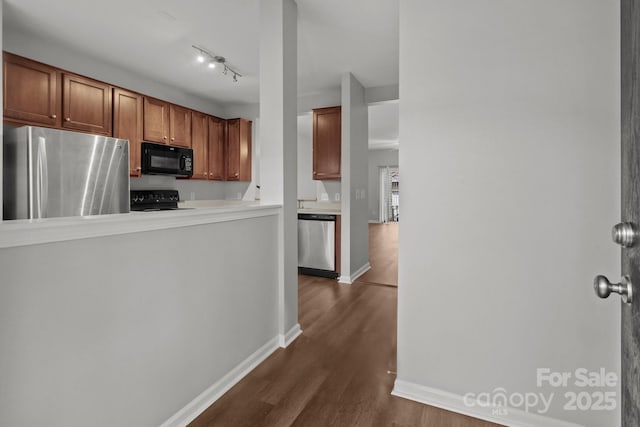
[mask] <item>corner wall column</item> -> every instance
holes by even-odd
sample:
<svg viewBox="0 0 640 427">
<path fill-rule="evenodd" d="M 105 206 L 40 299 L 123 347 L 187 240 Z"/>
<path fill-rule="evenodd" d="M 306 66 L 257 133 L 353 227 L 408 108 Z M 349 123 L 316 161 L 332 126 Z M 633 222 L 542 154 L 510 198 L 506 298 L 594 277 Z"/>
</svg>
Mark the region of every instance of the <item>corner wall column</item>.
<svg viewBox="0 0 640 427">
<path fill-rule="evenodd" d="M 297 252 L 297 6 L 294 0 L 260 0 L 260 147 L 261 199 L 266 202 L 282 204 L 283 208 L 279 223 L 279 314 L 280 345 L 285 348 L 301 331 L 298 323 Z"/>
</svg>

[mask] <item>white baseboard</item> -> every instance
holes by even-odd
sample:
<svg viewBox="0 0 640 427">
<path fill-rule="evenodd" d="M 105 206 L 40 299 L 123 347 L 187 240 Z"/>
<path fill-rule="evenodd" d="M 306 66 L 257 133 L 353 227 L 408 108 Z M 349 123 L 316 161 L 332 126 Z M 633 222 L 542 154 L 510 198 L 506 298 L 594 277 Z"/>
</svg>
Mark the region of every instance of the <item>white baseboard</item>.
<svg viewBox="0 0 640 427">
<path fill-rule="evenodd" d="M 299 324 L 295 324 L 286 334 L 279 334 L 279 347 L 285 348 L 289 346 L 298 336 L 302 334 L 302 330 Z"/>
<path fill-rule="evenodd" d="M 425 386 L 400 380 L 396 380 L 391 394 L 400 397 L 480 419 L 512 427 L 581 427 L 580 425 L 509 407 L 505 408 L 498 414 L 494 413 L 495 408 L 477 405 L 475 399 L 466 399 L 467 402 L 473 402 L 473 405 L 465 404 L 465 398 L 460 395 Z"/>
<path fill-rule="evenodd" d="M 352 282 L 350 276 L 346 276 L 342 275 L 338 278 L 338 282 L 342 284 L 352 284 Z"/>
<path fill-rule="evenodd" d="M 354 282 L 361 276 L 369 270 L 371 269 L 370 263 L 368 262 L 360 268 L 354 273 L 349 276 L 341 275 L 338 280 L 339 283 L 346 284 L 351 284 Z"/>
<path fill-rule="evenodd" d="M 275 350 L 279 348 L 279 336 L 276 336 L 235 367 L 227 374 L 215 383 L 167 420 L 159 427 L 182 427 L 186 426 L 210 406 L 232 387 L 236 384 L 258 365 L 271 355 Z"/>
<path fill-rule="evenodd" d="M 351 281 L 354 282 L 361 276 L 372 268 L 369 262 L 368 262 L 364 265 L 353 274 L 351 276 Z"/>
</svg>

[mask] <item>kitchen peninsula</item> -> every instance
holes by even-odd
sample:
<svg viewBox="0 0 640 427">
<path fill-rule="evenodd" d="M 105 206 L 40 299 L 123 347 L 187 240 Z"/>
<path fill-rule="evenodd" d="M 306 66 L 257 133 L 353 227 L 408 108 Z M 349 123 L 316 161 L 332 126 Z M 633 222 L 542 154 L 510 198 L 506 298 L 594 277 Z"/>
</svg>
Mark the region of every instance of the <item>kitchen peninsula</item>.
<svg viewBox="0 0 640 427">
<path fill-rule="evenodd" d="M 282 337 L 278 335 L 278 306 L 277 235 L 280 206 L 248 202 L 215 201 L 193 209 L 81 217 L 7 221 L 0 223 L 0 270 L 2 274 L 0 313 L 0 335 L 5 346 L 0 359 L 3 382 L 0 412 L 11 425 L 47 425 L 46 417 L 66 421 L 66 425 L 81 425 L 92 419 L 109 420 L 110 425 L 177 425 L 198 413 L 249 370 L 276 349 Z"/>
</svg>

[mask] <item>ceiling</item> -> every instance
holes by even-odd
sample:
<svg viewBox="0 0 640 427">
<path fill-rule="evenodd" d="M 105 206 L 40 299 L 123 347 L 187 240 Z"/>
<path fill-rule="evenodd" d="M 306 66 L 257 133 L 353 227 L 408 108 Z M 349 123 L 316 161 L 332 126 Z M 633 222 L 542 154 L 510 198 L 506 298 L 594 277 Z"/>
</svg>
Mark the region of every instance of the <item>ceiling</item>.
<svg viewBox="0 0 640 427">
<path fill-rule="evenodd" d="M 223 105 L 259 102 L 259 0 L 113 0 L 97 2 L 82 0 L 3 0 L 3 28 L 52 40 L 71 49 L 165 84 Z M 398 0 L 296 0 L 298 7 L 298 92 L 300 96 L 339 90 L 343 73 L 349 71 L 366 87 L 398 85 Z M 397 140 L 397 103 L 383 103 L 370 107 L 370 141 L 380 146 Z M 191 45 L 199 45 L 215 55 L 224 56 L 228 64 L 243 75 L 237 83 L 217 69 L 211 70 L 196 61 L 196 52 Z"/>
</svg>

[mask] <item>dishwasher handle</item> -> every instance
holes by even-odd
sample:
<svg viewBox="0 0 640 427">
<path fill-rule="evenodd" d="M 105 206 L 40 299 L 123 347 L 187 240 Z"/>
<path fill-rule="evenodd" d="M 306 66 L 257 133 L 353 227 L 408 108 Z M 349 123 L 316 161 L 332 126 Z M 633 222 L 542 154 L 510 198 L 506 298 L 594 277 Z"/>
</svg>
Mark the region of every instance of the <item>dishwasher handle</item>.
<svg viewBox="0 0 640 427">
<path fill-rule="evenodd" d="M 305 220 L 326 221 L 336 221 L 336 215 L 328 214 L 313 214 L 299 213 L 298 215 L 298 219 L 301 220 Z"/>
</svg>

